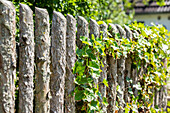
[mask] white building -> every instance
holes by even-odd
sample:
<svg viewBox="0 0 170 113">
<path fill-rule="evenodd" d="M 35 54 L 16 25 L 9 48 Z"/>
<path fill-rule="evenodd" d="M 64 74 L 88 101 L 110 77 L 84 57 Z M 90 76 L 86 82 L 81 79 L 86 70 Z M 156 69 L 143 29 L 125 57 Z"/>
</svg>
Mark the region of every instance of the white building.
<svg viewBox="0 0 170 113">
<path fill-rule="evenodd" d="M 134 16 L 135 20 L 137 20 L 139 22 L 145 23 L 147 25 L 151 25 L 151 21 L 152 22 L 156 24 L 163 24 L 170 32 L 170 0 L 165 1 L 166 5 L 161 7 L 162 6 L 157 5 L 157 3 L 152 1 L 152 0 L 151 1 L 148 5 L 144 5 L 142 2 L 142 1 L 137 2 L 135 6 L 135 18 Z"/>
</svg>

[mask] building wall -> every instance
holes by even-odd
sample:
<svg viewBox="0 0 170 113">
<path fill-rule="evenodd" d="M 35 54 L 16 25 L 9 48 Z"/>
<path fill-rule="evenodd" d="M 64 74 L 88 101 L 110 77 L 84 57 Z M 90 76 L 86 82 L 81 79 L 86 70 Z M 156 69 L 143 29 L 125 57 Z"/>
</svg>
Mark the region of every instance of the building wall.
<svg viewBox="0 0 170 113">
<path fill-rule="evenodd" d="M 146 25 L 151 25 L 151 21 L 152 22 L 156 24 L 164 24 L 162 25 L 166 26 L 166 27 L 170 32 L 170 13 L 164 13 L 162 14 L 141 14 L 135 15 L 135 20 L 139 21 L 143 21 Z M 160 19 L 157 18 L 161 17 L 160 18 Z"/>
</svg>

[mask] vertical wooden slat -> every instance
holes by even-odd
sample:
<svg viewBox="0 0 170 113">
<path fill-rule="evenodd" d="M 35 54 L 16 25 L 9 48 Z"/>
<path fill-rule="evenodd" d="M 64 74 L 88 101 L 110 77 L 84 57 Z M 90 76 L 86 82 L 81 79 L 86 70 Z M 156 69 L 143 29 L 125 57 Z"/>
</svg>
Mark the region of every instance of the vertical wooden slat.
<svg viewBox="0 0 170 113">
<path fill-rule="evenodd" d="M 63 113 L 64 111 L 64 94 L 65 82 L 65 78 L 66 70 L 65 72 L 66 66 L 66 18 L 60 13 L 55 11 L 53 12 L 52 29 L 52 39 L 51 56 L 51 68 L 52 72 L 50 80 L 50 87 L 52 98 L 50 101 L 50 112 L 53 113 Z"/>
<path fill-rule="evenodd" d="M 166 85 L 162 85 L 160 89 L 159 96 L 159 101 L 160 105 L 159 103 L 159 109 L 163 109 L 163 111 L 166 111 L 167 109 L 167 86 Z M 164 66 L 163 64 L 163 68 L 167 69 L 167 59 L 164 59 L 163 62 Z M 166 80 L 163 82 L 168 82 Z M 165 71 L 165 73 L 166 73 L 166 72 Z"/>
<path fill-rule="evenodd" d="M 82 43 L 80 39 L 81 35 L 82 36 L 89 38 L 89 34 L 88 23 L 85 18 L 81 17 L 83 16 L 78 16 L 77 23 L 77 35 L 75 36 L 77 36 L 76 40 L 76 44 L 79 49 L 80 49 L 85 45 L 83 44 Z M 82 107 L 82 101 L 78 101 L 80 102 L 76 102 L 76 113 L 81 111 Z"/>
<path fill-rule="evenodd" d="M 132 59 L 131 58 L 131 54 L 130 52 L 127 56 L 127 58 L 125 60 L 125 78 L 124 76 L 125 80 L 125 92 L 124 97 L 125 103 L 130 103 L 130 94 L 128 92 L 129 88 L 132 88 L 130 86 L 132 85 L 130 85 L 131 71 Z M 124 25 L 126 33 L 126 38 L 130 39 L 128 40 L 132 39 L 132 33 L 129 27 L 125 25 Z"/>
<path fill-rule="evenodd" d="M 118 79 L 118 84 L 120 87 L 120 91 L 117 92 L 118 96 L 119 103 L 118 103 L 120 108 L 119 111 L 121 113 L 123 113 L 124 103 L 124 96 L 125 86 L 124 79 L 125 73 L 124 75 L 125 69 L 125 59 L 122 55 L 119 60 L 118 58 L 117 61 L 117 72 L 118 76 L 117 81 Z M 122 38 L 123 36 L 125 39 L 126 34 L 124 30 L 120 25 L 116 25 L 117 28 Z"/>
<path fill-rule="evenodd" d="M 155 90 L 154 101 L 154 107 L 157 108 L 158 107 L 159 109 L 159 91 L 156 87 L 155 89 L 154 92 Z"/>
<path fill-rule="evenodd" d="M 32 113 L 33 111 L 33 84 L 34 66 L 34 35 L 33 18 L 33 13 L 31 9 L 26 5 L 24 4 L 20 4 L 20 36 L 19 43 L 20 41 L 19 56 L 19 113 Z"/>
<path fill-rule="evenodd" d="M 132 58 L 132 62 L 131 73 L 132 84 L 131 88 L 132 86 L 134 96 L 137 97 L 138 95 L 138 90 L 133 86 L 136 85 L 137 85 L 138 81 L 138 74 L 137 70 L 138 72 L 137 67 L 137 61 L 136 60 Z M 137 39 L 134 38 L 137 36 L 139 36 L 139 33 L 135 30 L 133 30 L 133 35 L 136 35 L 134 36 L 133 36 L 132 40 L 136 41 Z M 134 56 L 136 55 L 132 54 L 133 57 L 136 57 Z M 146 65 L 146 67 L 147 67 L 147 66 Z"/>
<path fill-rule="evenodd" d="M 65 113 L 75 113 L 75 102 L 74 97 L 76 96 L 72 95 L 72 93 L 73 92 L 75 87 L 74 80 L 75 79 L 73 74 L 72 73 L 72 66 L 73 68 L 75 63 L 76 57 L 76 50 L 75 52 L 76 46 L 76 21 L 74 17 L 73 19 L 73 16 L 68 14 L 67 17 L 67 24 L 66 41 L 66 59 L 67 63 L 66 68 L 66 72 L 65 89 Z"/>
<path fill-rule="evenodd" d="M 51 43 L 49 34 L 50 32 L 49 16 L 47 11 L 46 9 L 36 8 L 35 9 L 35 59 L 36 65 L 35 82 L 35 113 L 49 113 L 50 111 L 50 101 L 49 97 L 50 91 L 49 87 L 50 77 L 50 47 Z"/>
<path fill-rule="evenodd" d="M 103 62 L 103 66 L 102 66 L 99 68 L 103 71 L 100 73 L 99 81 L 98 79 L 99 83 L 99 90 L 101 94 L 102 99 L 103 98 L 106 98 L 106 86 L 103 82 L 104 79 L 107 80 L 107 67 L 106 56 L 104 56 L 103 59 L 102 64 Z M 100 25 L 100 31 L 103 31 L 103 33 L 101 34 L 103 38 L 106 38 L 107 36 L 107 25 L 104 21 L 104 23 Z M 103 101 L 99 99 L 99 100 L 101 104 L 101 109 L 102 109 L 104 113 L 107 113 L 106 106 L 101 102 Z"/>
<path fill-rule="evenodd" d="M 107 99 L 109 106 L 108 104 L 107 111 L 109 113 L 115 113 L 116 105 L 116 98 L 117 92 L 116 94 L 117 79 L 117 60 L 111 55 L 107 55 L 107 57 L 108 69 L 107 67 L 108 72 L 107 76 L 108 84 L 109 87 L 107 87 Z M 115 38 L 115 35 L 113 34 L 118 33 L 118 31 L 115 25 L 113 24 L 109 24 L 109 28 L 111 28 L 109 32 L 112 36 L 112 38 Z"/>
<path fill-rule="evenodd" d="M 99 32 L 100 34 L 99 30 L 99 26 L 97 22 L 95 20 L 91 19 L 90 20 L 90 38 L 92 35 L 93 34 L 95 38 L 99 37 Z"/>
<path fill-rule="evenodd" d="M 81 41 L 80 42 L 80 38 L 81 36 L 88 37 L 89 37 L 88 26 L 88 22 L 85 20 L 86 19 L 80 16 L 78 16 L 77 24 L 78 22 L 77 27 L 77 35 L 76 44 L 78 48 L 82 48 L 83 45 Z"/>
<path fill-rule="evenodd" d="M 99 37 L 99 32 L 100 34 L 99 30 L 99 26 L 97 22 L 95 20 L 91 19 L 90 20 L 90 38 L 91 38 L 93 34 L 95 38 Z M 97 87 L 98 79 L 95 78 L 94 80 L 95 86 L 96 87 Z"/>
<path fill-rule="evenodd" d="M 15 97 L 15 86 L 14 81 L 16 77 L 16 48 L 15 39 L 15 35 L 16 29 L 15 31 L 16 25 L 15 25 L 16 23 L 15 18 L 16 14 L 14 6 L 11 2 L 4 0 L 0 0 L 0 113 L 14 113 L 14 109 L 15 101 L 14 103 Z"/>
</svg>

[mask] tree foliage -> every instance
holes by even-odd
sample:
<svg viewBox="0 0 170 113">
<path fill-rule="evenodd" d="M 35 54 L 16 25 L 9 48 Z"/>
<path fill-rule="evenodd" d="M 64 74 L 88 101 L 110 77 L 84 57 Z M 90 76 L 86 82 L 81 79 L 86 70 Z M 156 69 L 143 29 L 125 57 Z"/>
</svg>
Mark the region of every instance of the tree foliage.
<svg viewBox="0 0 170 113">
<path fill-rule="evenodd" d="M 122 24 L 129 23 L 133 20 L 134 10 L 133 12 L 133 7 L 137 1 L 142 1 L 140 0 L 10 0 L 17 6 L 17 8 L 19 3 L 23 3 L 28 5 L 32 8 L 33 12 L 36 6 L 37 7 L 46 8 L 47 9 L 49 13 L 51 18 L 52 18 L 52 14 L 54 10 L 58 11 L 65 15 L 70 14 L 76 17 L 76 16 L 80 16 L 79 15 L 84 17 L 87 19 L 92 18 L 96 20 L 101 20 L 106 22 L 107 23 L 113 23 Z M 153 0 L 156 1 L 158 5 L 163 5 L 165 4 L 164 0 Z M 144 4 L 150 3 L 148 2 L 152 0 L 143 0 Z M 127 10 L 131 10 L 128 15 L 126 12 Z"/>
</svg>

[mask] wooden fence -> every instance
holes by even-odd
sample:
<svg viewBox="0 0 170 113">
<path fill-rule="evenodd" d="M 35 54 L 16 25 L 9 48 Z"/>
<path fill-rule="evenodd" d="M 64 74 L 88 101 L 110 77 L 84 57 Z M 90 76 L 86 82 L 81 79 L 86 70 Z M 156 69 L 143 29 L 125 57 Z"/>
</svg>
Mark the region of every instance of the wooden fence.
<svg viewBox="0 0 170 113">
<path fill-rule="evenodd" d="M 103 31 L 103 37 L 107 36 L 107 25 L 103 24 L 99 26 L 95 20 L 91 19 L 90 22 L 90 34 L 88 28 L 89 26 L 87 21 L 83 17 L 79 16 L 77 22 L 73 16 L 68 14 L 66 18 L 60 13 L 55 11 L 53 13 L 51 37 L 50 34 L 50 26 L 48 13 L 46 9 L 39 8 L 35 8 L 35 27 L 34 29 L 33 12 L 27 5 L 20 4 L 19 20 L 20 20 L 19 54 L 17 56 L 15 36 L 16 32 L 16 13 L 14 5 L 10 2 L 5 0 L 0 0 L 0 113 L 15 113 L 15 95 L 16 69 L 19 68 L 19 104 L 18 103 L 19 113 L 33 113 L 33 109 L 35 109 L 35 113 L 75 113 L 75 105 L 74 96 L 69 96 L 74 89 L 74 76 L 71 70 L 76 60 L 76 43 L 78 47 L 83 46 L 79 40 L 80 36 L 90 37 L 92 33 L 97 38 L 100 34 L 100 30 Z M 130 102 L 130 97 L 127 91 L 127 87 L 131 84 L 123 79 L 126 77 L 133 78 L 133 84 L 137 83 L 138 79 L 137 69 L 131 67 L 131 63 L 133 62 L 129 56 L 125 60 L 124 56 L 117 60 L 112 57 L 106 57 L 103 61 L 104 67 L 100 67 L 102 71 L 100 79 L 95 82 L 102 82 L 104 78 L 108 80 L 109 87 L 107 88 L 103 84 L 99 86 L 99 91 L 101 91 L 103 97 L 107 97 L 109 104 L 108 108 L 101 108 L 106 112 L 110 113 L 115 112 L 116 100 L 116 95 L 120 96 L 119 106 L 124 106 L 123 101 L 125 98 L 125 102 Z M 157 95 L 156 94 L 154 105 L 158 105 L 162 108 L 166 109 L 166 91 L 165 93 L 166 87 L 162 87 L 161 91 L 156 91 Z M 122 37 L 133 38 L 132 32 L 126 25 L 124 30 L 120 25 L 109 24 L 112 28 L 112 32 L 119 32 Z M 119 85 L 123 93 L 116 92 L 116 86 Z M 133 95 L 137 96 L 138 94 L 137 90 L 135 90 Z M 19 67 L 16 64 L 17 58 L 19 61 Z M 35 84 L 33 82 L 35 76 Z M 35 97 L 35 103 L 33 101 Z"/>
</svg>

